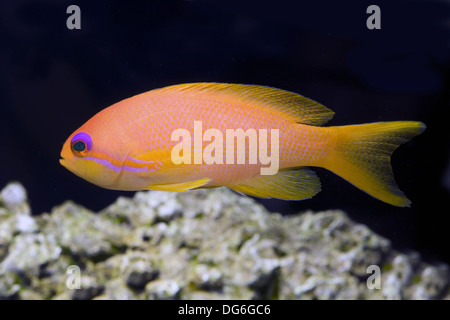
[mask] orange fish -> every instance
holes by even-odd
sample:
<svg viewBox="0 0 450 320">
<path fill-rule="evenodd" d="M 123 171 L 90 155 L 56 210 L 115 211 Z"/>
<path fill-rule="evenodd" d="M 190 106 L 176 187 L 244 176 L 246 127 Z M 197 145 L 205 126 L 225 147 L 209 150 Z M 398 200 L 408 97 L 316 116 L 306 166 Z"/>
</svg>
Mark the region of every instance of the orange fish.
<svg viewBox="0 0 450 320">
<path fill-rule="evenodd" d="M 105 188 L 120 190 L 141 190 L 148 189 L 172 191 L 184 191 L 197 188 L 226 186 L 238 192 L 258 197 L 297 200 L 309 198 L 320 192 L 320 180 L 309 167 L 320 167 L 330 170 L 377 199 L 396 206 L 409 206 L 410 202 L 395 183 L 390 162 L 390 156 L 398 146 L 425 130 L 424 123 L 412 121 L 382 122 L 343 126 L 320 127 L 333 117 L 334 112 L 320 104 L 295 93 L 268 87 L 252 85 L 209 83 L 194 83 L 171 86 L 146 92 L 121 101 L 99 112 L 71 135 L 63 146 L 60 163 L 73 173 L 92 183 Z M 269 156 L 272 161 L 272 173 L 262 174 L 262 168 L 268 168 Z M 244 136 L 228 138 L 228 133 L 242 131 Z M 259 142 L 259 154 L 254 155 L 255 150 L 250 143 Z"/>
</svg>

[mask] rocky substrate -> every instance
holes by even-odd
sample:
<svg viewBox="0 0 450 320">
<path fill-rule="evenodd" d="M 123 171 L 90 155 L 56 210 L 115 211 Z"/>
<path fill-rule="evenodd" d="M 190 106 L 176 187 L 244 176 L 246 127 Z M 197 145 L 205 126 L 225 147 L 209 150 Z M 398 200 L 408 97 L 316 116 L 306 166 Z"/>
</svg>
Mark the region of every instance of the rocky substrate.
<svg viewBox="0 0 450 320">
<path fill-rule="evenodd" d="M 372 232 L 367 226 L 352 222 L 343 211 L 305 212 L 286 217 L 270 212 L 250 198 L 241 196 L 225 188 L 176 193 L 152 191 L 136 193 L 133 198 L 121 198 L 101 212 L 95 213 L 70 201 L 54 208 L 52 212 L 31 216 L 25 188 L 18 183 L 10 183 L 0 193 L 0 299 L 450 299 L 449 268 L 445 264 L 431 265 L 422 262 L 418 253 L 401 253 L 394 250 L 388 240 Z"/>
</svg>

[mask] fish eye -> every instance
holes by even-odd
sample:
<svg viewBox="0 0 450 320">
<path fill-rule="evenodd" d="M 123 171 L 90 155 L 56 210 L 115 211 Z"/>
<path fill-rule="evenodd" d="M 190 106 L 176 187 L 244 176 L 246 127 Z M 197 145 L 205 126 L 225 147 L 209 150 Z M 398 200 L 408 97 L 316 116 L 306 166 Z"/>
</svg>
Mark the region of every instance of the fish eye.
<svg viewBox="0 0 450 320">
<path fill-rule="evenodd" d="M 92 141 L 90 136 L 86 133 L 81 133 L 76 134 L 72 139 L 71 144 L 71 146 L 72 152 L 76 155 L 82 157 L 86 155 L 88 151 L 92 148 Z"/>
<path fill-rule="evenodd" d="M 72 149 L 76 152 L 81 152 L 85 151 L 86 147 L 87 149 L 85 142 L 83 141 L 77 141 L 72 145 Z"/>
</svg>

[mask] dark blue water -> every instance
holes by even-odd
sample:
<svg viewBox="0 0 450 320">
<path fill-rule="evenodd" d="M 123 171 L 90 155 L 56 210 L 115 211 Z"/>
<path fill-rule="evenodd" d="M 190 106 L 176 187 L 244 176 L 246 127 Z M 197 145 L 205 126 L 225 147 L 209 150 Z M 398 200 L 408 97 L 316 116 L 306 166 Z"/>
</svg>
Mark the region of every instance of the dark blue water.
<svg viewBox="0 0 450 320">
<path fill-rule="evenodd" d="M 125 193 L 101 189 L 78 178 L 58 164 L 61 145 L 71 133 L 98 111 L 120 100 L 151 89 L 178 83 L 208 81 L 267 85 L 297 92 L 320 102 L 337 112 L 330 125 L 340 125 L 395 120 L 418 120 L 427 123 L 427 131 L 399 149 L 392 160 L 397 182 L 413 202 L 412 208 L 396 208 L 373 199 L 332 173 L 318 169 L 323 191 L 313 199 L 299 202 L 269 200 L 261 201 L 268 209 L 289 214 L 305 210 L 344 209 L 351 217 L 393 241 L 396 248 L 418 250 L 430 261 L 437 259 L 450 262 L 448 246 L 448 228 L 450 220 L 450 191 L 445 186 L 445 173 L 449 165 L 450 146 L 449 119 L 443 114 L 449 111 L 450 85 L 449 66 L 450 6 L 440 1 L 199 1 L 84 1 L 39 0 L 35 1 L 2 1 L 0 9 L 0 186 L 13 179 L 22 182 L 28 190 L 34 214 L 46 211 L 69 198 L 96 211 L 103 208 Z M 67 30 L 66 7 L 76 3 L 81 9 L 81 30 Z M 381 30 L 368 30 L 366 9 L 372 3 L 381 7 Z"/>
</svg>

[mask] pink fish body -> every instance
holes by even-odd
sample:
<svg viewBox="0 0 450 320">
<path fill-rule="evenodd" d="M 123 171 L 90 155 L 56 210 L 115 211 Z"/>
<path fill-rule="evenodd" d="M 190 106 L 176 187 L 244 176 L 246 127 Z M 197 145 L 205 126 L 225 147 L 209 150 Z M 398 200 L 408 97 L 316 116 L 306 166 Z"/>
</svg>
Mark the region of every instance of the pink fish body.
<svg viewBox="0 0 450 320">
<path fill-rule="evenodd" d="M 90 182 L 105 188 L 124 190 L 140 190 L 149 189 L 173 191 L 183 191 L 196 188 L 227 186 L 239 192 L 259 197 L 287 199 L 303 199 L 311 197 L 320 191 L 320 180 L 309 167 L 322 167 L 334 172 L 369 194 L 385 202 L 399 206 L 409 206 L 409 201 L 396 186 L 390 165 L 390 155 L 397 146 L 423 131 L 425 127 L 421 122 L 406 121 L 386 122 L 336 127 L 322 127 L 335 113 L 318 103 L 294 93 L 262 86 L 209 83 L 195 83 L 172 86 L 143 93 L 117 103 L 99 112 L 71 135 L 63 145 L 61 164 L 74 173 Z M 241 129 L 244 134 L 240 141 L 236 133 Z M 239 142 L 244 143 L 244 148 L 239 150 Z M 184 136 L 176 135 L 181 129 Z M 252 149 L 254 141 L 258 147 Z"/>
</svg>

